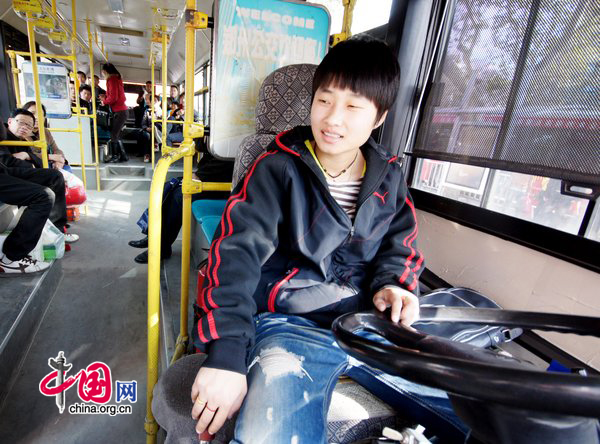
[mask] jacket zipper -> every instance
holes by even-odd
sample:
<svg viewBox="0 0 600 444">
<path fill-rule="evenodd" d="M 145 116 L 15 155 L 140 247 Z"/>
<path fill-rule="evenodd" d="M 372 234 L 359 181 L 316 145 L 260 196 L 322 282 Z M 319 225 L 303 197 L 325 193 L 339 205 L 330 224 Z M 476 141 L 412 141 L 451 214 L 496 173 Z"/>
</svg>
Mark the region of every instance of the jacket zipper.
<svg viewBox="0 0 600 444">
<path fill-rule="evenodd" d="M 292 278 L 299 272 L 299 268 L 293 268 L 292 270 L 287 272 L 285 277 L 278 282 L 271 290 L 269 294 L 268 304 L 268 308 L 270 312 L 275 312 L 275 301 L 278 293 L 281 287 Z"/>
</svg>

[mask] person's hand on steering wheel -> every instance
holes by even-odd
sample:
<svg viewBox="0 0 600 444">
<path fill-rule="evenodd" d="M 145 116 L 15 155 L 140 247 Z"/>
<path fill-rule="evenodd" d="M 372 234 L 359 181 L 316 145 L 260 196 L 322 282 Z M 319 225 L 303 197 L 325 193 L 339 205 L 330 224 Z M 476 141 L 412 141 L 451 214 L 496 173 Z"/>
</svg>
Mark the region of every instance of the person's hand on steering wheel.
<svg viewBox="0 0 600 444">
<path fill-rule="evenodd" d="M 393 286 L 387 286 L 378 291 L 373 298 L 373 303 L 378 310 L 383 312 L 389 307 L 391 307 L 391 320 L 395 323 L 400 322 L 404 325 L 409 326 L 419 319 L 419 302 L 417 297 L 412 293 L 399 287 Z"/>
</svg>

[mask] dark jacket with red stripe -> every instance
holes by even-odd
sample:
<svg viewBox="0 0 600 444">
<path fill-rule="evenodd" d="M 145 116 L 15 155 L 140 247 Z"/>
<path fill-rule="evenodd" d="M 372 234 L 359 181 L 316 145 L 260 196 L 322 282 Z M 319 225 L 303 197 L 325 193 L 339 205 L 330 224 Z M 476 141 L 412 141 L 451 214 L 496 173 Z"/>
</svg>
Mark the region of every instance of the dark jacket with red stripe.
<svg viewBox="0 0 600 444">
<path fill-rule="evenodd" d="M 288 132 L 280 134 L 264 154 L 260 156 L 231 194 L 209 252 L 207 275 L 195 305 L 196 322 L 193 331 L 194 345 L 209 354 L 205 366 L 246 373 L 246 352 L 253 341 L 255 329 L 252 315 L 269 311 L 301 315 L 327 326 L 340 314 L 372 307 L 372 295 L 386 285 L 399 286 L 418 294 L 418 276 L 423 268 L 423 259 L 415 245 L 417 230 L 415 212 L 399 162 L 371 139 L 361 148 L 367 167 L 358 198 L 354 223 L 329 193 L 325 177 L 303 142 L 313 137 L 310 127 L 298 127 Z"/>
</svg>

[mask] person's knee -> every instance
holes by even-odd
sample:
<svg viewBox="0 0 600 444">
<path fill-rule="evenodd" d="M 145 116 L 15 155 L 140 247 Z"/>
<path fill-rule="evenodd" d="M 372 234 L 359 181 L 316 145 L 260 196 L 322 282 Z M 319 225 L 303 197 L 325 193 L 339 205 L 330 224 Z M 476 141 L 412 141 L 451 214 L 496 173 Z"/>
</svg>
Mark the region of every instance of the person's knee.
<svg viewBox="0 0 600 444">
<path fill-rule="evenodd" d="M 58 192 L 58 190 L 64 189 L 65 185 L 64 177 L 62 173 L 60 171 L 52 169 L 48 169 L 50 170 L 46 170 L 50 176 L 50 180 L 49 183 L 50 187 L 55 191 L 53 192 Z"/>
</svg>

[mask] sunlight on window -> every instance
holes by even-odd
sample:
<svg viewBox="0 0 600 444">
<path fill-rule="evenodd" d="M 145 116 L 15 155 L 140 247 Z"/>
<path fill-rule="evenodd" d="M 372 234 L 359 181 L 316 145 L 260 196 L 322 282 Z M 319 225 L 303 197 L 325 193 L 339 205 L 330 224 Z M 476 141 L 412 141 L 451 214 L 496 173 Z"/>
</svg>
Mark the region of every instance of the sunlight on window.
<svg viewBox="0 0 600 444">
<path fill-rule="evenodd" d="M 357 0 L 353 13 L 353 17 L 351 29 L 352 34 L 358 34 L 388 23 L 392 2 L 392 0 Z M 344 9 L 343 4 L 341 0 L 316 0 L 311 3 L 321 4 L 327 8 L 331 17 L 331 22 L 330 33 L 335 34 L 341 32 L 342 28 Z"/>
</svg>

